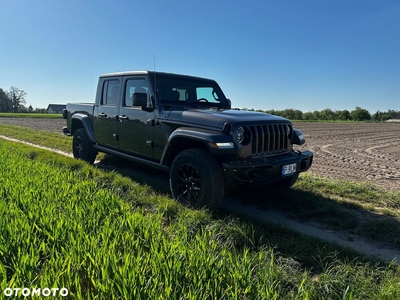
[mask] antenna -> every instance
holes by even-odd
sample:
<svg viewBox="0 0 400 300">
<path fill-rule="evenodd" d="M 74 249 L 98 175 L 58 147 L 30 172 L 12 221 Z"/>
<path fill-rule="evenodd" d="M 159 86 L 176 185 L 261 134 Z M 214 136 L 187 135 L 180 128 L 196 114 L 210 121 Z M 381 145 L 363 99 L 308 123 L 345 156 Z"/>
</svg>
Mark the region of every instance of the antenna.
<svg viewBox="0 0 400 300">
<path fill-rule="evenodd" d="M 154 93 L 154 97 L 158 97 L 157 85 L 156 78 L 156 57 L 154 53 L 154 59 L 153 57 L 154 63 L 154 86 L 155 90 Z M 153 105 L 155 106 L 155 102 L 156 102 L 155 100 Z"/>
</svg>

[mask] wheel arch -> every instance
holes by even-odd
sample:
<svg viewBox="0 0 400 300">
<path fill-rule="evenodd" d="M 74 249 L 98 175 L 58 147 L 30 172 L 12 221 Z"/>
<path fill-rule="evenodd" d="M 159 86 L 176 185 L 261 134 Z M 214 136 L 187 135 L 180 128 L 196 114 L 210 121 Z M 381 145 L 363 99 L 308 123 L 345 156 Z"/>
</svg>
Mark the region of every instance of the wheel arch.
<svg viewBox="0 0 400 300">
<path fill-rule="evenodd" d="M 170 167 L 177 154 L 187 149 L 202 149 L 213 155 L 220 164 L 219 158 L 223 155 L 234 154 L 238 150 L 233 148 L 229 149 L 219 149 L 215 146 L 217 142 L 224 143 L 228 143 L 232 142 L 232 138 L 230 136 L 220 132 L 198 128 L 185 127 L 181 127 L 172 132 L 169 137 L 163 152 L 160 163 L 169 167 Z"/>
<path fill-rule="evenodd" d="M 171 166 L 173 161 L 178 154 L 183 151 L 189 149 L 201 149 L 211 153 L 207 144 L 207 141 L 198 139 L 195 139 L 181 136 L 175 138 L 168 143 L 166 147 L 161 160 L 161 164 L 165 165 L 169 167 Z"/>
<path fill-rule="evenodd" d="M 91 120 L 87 115 L 79 113 L 75 113 L 71 118 L 71 135 L 75 135 L 74 134 L 78 129 L 83 128 L 89 140 L 92 144 L 96 143 L 93 127 Z"/>
</svg>

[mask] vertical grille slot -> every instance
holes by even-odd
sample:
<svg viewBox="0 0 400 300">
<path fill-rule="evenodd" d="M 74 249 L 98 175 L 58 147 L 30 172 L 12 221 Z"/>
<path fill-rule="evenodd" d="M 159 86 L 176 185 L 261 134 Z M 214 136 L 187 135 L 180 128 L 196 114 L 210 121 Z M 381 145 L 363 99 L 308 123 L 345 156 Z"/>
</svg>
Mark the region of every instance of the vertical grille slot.
<svg viewBox="0 0 400 300">
<path fill-rule="evenodd" d="M 275 127 L 274 125 L 270 125 L 271 127 L 271 135 L 272 141 L 271 150 L 270 148 L 271 153 L 274 153 L 276 148 L 276 134 Z"/>
<path fill-rule="evenodd" d="M 252 135 L 252 155 L 257 155 L 256 150 L 258 147 L 258 134 L 255 126 L 251 126 L 250 128 Z"/>
<path fill-rule="evenodd" d="M 283 153 L 288 151 L 289 144 L 288 131 L 287 124 L 266 124 L 262 125 L 252 125 L 248 127 L 252 135 L 252 156 L 269 155 Z"/>
</svg>

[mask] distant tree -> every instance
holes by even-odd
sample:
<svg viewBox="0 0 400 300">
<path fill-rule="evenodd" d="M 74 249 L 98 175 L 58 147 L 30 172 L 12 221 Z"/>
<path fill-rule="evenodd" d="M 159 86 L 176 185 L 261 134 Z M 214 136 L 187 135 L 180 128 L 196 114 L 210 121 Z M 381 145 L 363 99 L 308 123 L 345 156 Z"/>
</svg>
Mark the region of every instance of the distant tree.
<svg viewBox="0 0 400 300">
<path fill-rule="evenodd" d="M 295 110 L 291 108 L 289 109 L 285 109 L 282 114 L 282 116 L 283 116 L 288 119 L 293 119 L 291 120 L 295 119 Z"/>
<path fill-rule="evenodd" d="M 321 113 L 319 111 L 315 110 L 312 114 L 313 114 L 313 120 L 321 120 Z"/>
<path fill-rule="evenodd" d="M 389 110 L 386 112 L 382 112 L 378 110 L 375 114 L 372 115 L 372 120 L 376 122 L 380 122 L 389 120 L 390 119 L 400 119 L 400 111 L 390 110 Z"/>
<path fill-rule="evenodd" d="M 28 111 L 31 112 L 33 111 L 33 107 L 31 105 L 28 107 Z"/>
<path fill-rule="evenodd" d="M 366 121 L 371 120 L 371 116 L 369 112 L 367 110 L 357 106 L 354 110 L 350 113 L 353 120 L 358 121 Z"/>
<path fill-rule="evenodd" d="M 27 107 L 23 105 L 19 105 L 18 110 L 18 112 L 26 113 L 29 112 L 29 111 L 28 107 Z"/>
<path fill-rule="evenodd" d="M 354 110 L 350 111 L 346 110 L 333 110 L 329 108 L 324 109 L 321 111 L 305 112 L 304 114 L 301 110 L 290 108 L 282 110 L 276 110 L 272 109 L 266 110 L 256 109 L 244 107 L 242 110 L 262 112 L 267 113 L 273 115 L 280 116 L 292 120 L 305 120 L 309 121 L 316 120 L 328 120 L 326 121 L 334 120 L 349 121 L 347 120 L 363 121 L 367 121 L 371 120 L 377 122 L 385 121 L 389 119 L 400 119 L 400 111 L 393 110 L 389 110 L 386 112 L 377 111 L 375 114 L 371 115 L 367 110 L 357 106 Z M 36 113 L 39 109 L 35 108 Z"/>
<path fill-rule="evenodd" d="M 338 116 L 337 118 L 342 121 L 346 121 L 351 120 L 351 115 L 349 111 L 347 110 L 342 110 L 337 112 Z"/>
<path fill-rule="evenodd" d="M 46 109 L 44 108 L 35 108 L 33 112 L 36 113 L 46 113 Z"/>
<path fill-rule="evenodd" d="M 7 94 L 4 90 L 0 88 L 0 112 L 10 112 L 11 104 L 11 102 Z"/>
<path fill-rule="evenodd" d="M 294 112 L 294 116 L 293 120 L 302 120 L 303 118 L 303 112 L 297 109 L 295 109 Z"/>
<path fill-rule="evenodd" d="M 286 108 L 286 110 L 275 110 L 275 115 L 280 116 L 286 118 L 288 118 L 289 120 L 290 116 L 290 110 L 289 112 Z"/>
<path fill-rule="evenodd" d="M 319 115 L 319 118 L 322 120 L 335 120 L 336 118 L 334 111 L 330 110 L 332 109 L 327 108 L 323 110 L 322 110 Z"/>
<path fill-rule="evenodd" d="M 26 92 L 15 87 L 11 87 L 9 91 L 7 92 L 8 96 L 12 103 L 13 109 L 14 112 L 18 112 L 20 106 L 26 103 L 25 99 L 26 95 Z"/>
<path fill-rule="evenodd" d="M 306 112 L 304 113 L 303 114 L 303 118 L 301 119 L 306 120 L 314 120 L 314 116 L 312 112 Z"/>
<path fill-rule="evenodd" d="M 387 114 L 388 114 L 390 119 L 400 119 L 400 111 L 390 110 L 388 110 Z"/>
<path fill-rule="evenodd" d="M 381 122 L 382 120 L 382 118 L 384 114 L 378 110 L 376 113 L 371 116 L 371 119 L 375 122 Z"/>
</svg>

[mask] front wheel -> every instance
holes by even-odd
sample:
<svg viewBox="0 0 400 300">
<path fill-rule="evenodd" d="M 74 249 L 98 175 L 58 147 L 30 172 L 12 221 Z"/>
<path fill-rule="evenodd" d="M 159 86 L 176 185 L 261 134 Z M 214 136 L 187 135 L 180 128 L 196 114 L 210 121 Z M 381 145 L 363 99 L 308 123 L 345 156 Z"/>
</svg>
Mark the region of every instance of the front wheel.
<svg viewBox="0 0 400 300">
<path fill-rule="evenodd" d="M 93 147 L 88 138 L 84 129 L 80 128 L 80 129 L 76 130 L 73 137 L 73 154 L 74 158 L 81 159 L 90 163 L 92 165 L 95 160 L 95 158 L 97 154 L 97 152 Z"/>
<path fill-rule="evenodd" d="M 206 207 L 212 210 L 217 208 L 223 199 L 224 191 L 224 181 L 221 169 L 214 157 L 209 153 L 200 149 L 189 149 L 183 151 L 177 155 L 172 164 L 170 171 L 170 186 L 173 197 L 184 204 L 196 208 Z"/>
</svg>

